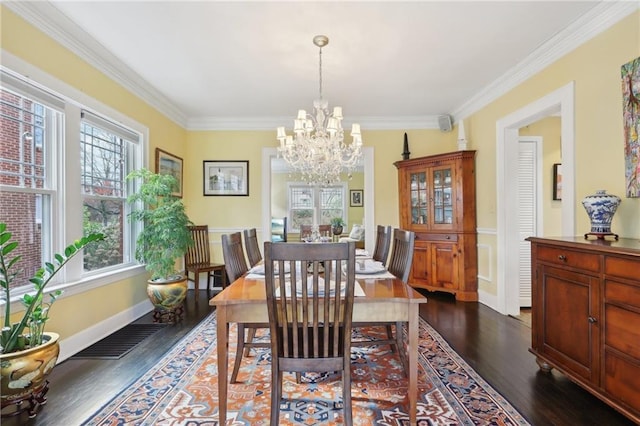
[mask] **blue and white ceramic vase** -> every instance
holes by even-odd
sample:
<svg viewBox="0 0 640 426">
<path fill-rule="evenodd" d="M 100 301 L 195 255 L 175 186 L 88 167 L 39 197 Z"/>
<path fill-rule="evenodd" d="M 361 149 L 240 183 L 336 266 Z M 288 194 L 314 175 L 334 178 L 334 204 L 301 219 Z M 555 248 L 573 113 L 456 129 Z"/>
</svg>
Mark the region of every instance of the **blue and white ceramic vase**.
<svg viewBox="0 0 640 426">
<path fill-rule="evenodd" d="M 611 223 L 614 215 L 621 201 L 620 197 L 610 194 L 606 194 L 606 190 L 599 190 L 593 195 L 587 196 L 581 201 L 591 221 L 591 232 L 585 235 L 595 235 L 599 238 L 603 238 L 607 235 L 616 235 L 611 232 Z"/>
</svg>

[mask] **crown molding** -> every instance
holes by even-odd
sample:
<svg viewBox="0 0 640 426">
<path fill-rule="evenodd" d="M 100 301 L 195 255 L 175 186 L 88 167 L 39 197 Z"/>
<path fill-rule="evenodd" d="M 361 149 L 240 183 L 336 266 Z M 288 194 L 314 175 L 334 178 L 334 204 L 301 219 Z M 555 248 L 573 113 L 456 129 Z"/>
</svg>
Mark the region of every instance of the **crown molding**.
<svg viewBox="0 0 640 426">
<path fill-rule="evenodd" d="M 6 1 L 4 5 L 41 31 L 74 53 L 94 67 L 159 111 L 180 126 L 186 127 L 187 116 L 166 97 L 142 78 L 138 74 L 100 44 L 48 1 Z"/>
<path fill-rule="evenodd" d="M 452 112 L 456 122 L 476 112 L 544 69 L 559 59 L 640 8 L 640 3 L 636 1 L 605 1 L 593 8 L 563 30 L 547 41 L 526 58 L 487 86 L 474 96 Z"/>
<path fill-rule="evenodd" d="M 97 42 L 50 3 L 45 1 L 4 1 L 4 5 L 14 12 L 156 109 L 180 126 L 188 130 L 272 130 L 290 118 L 274 117 L 232 118 L 204 117 L 189 117 L 165 96 L 143 79 L 134 71 Z M 529 56 L 479 92 L 452 112 L 455 122 L 474 113 L 533 76 L 552 63 L 640 8 L 638 1 L 603 1 L 565 29 L 544 43 Z M 408 116 L 404 117 L 365 117 L 353 119 L 369 130 L 426 129 L 438 128 L 437 116 Z"/>
<path fill-rule="evenodd" d="M 215 117 L 200 117 L 188 119 L 186 125 L 186 129 L 192 131 L 221 130 L 253 130 L 258 131 L 269 130 L 273 130 L 282 125 L 293 121 L 293 117 L 227 117 L 223 118 Z M 342 124 L 345 129 L 349 129 L 353 121 L 361 124 L 363 130 L 387 130 L 410 129 L 438 129 L 438 116 L 403 116 L 401 117 L 351 117 Z"/>
</svg>

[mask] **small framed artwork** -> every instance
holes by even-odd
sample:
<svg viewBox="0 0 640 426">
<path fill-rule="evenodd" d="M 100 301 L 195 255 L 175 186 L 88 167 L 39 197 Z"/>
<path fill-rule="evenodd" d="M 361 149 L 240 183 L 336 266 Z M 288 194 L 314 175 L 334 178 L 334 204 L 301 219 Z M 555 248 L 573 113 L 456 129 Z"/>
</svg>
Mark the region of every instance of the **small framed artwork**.
<svg viewBox="0 0 640 426">
<path fill-rule="evenodd" d="M 203 161 L 204 193 L 205 196 L 249 196 L 249 161 L 207 161 Z"/>
<path fill-rule="evenodd" d="M 562 200 L 562 167 L 561 163 L 557 163 L 553 165 L 553 200 Z"/>
<path fill-rule="evenodd" d="M 362 207 L 363 205 L 363 190 L 350 190 L 350 206 L 353 207 Z"/>
<path fill-rule="evenodd" d="M 182 198 L 183 194 L 183 159 L 160 149 L 156 147 L 156 173 L 173 175 L 177 179 L 177 184 L 173 195 Z"/>
</svg>

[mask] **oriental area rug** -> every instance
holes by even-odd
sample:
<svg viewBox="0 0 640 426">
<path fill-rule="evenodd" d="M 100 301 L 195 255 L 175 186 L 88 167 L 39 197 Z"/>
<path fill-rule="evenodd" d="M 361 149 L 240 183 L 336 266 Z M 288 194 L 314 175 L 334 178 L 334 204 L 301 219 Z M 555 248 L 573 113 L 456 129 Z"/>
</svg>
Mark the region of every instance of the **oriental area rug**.
<svg viewBox="0 0 640 426">
<path fill-rule="evenodd" d="M 155 367 L 136 380 L 125 390 L 82 424 L 91 425 L 218 425 L 216 334 L 216 313 L 213 312 L 168 352 Z M 420 338 L 418 376 L 419 393 L 417 418 L 419 425 L 528 425 L 527 421 L 497 392 L 476 373 L 422 318 L 419 327 Z M 354 425 L 409 425 L 407 382 L 397 354 L 389 350 L 389 346 L 352 347 L 352 397 Z M 343 420 L 340 376 L 336 374 L 304 374 L 299 385 L 292 373 L 285 373 L 280 414 L 280 425 L 341 425 Z M 268 425 L 270 413 L 270 349 L 256 348 L 244 357 L 237 384 L 229 384 L 227 425 Z M 355 329 L 354 338 L 384 337 L 384 327 Z M 235 325 L 231 325 L 229 367 L 231 371 L 235 352 Z"/>
</svg>

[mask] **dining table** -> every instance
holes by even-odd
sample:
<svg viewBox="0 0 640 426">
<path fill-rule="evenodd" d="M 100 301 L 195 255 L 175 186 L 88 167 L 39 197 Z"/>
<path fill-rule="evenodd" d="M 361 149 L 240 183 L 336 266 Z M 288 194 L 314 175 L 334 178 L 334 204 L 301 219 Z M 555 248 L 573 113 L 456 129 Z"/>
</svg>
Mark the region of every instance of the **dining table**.
<svg viewBox="0 0 640 426">
<path fill-rule="evenodd" d="M 419 305 L 427 302 L 427 298 L 402 281 L 386 271 L 372 274 L 359 274 L 356 267 L 356 280 L 361 289 L 354 298 L 352 321 L 365 323 L 370 321 L 395 323 L 402 322 L 407 323 L 407 363 L 409 415 L 411 425 L 417 425 L 418 375 Z M 209 300 L 209 305 L 216 306 L 217 316 L 217 356 L 218 380 L 219 425 L 225 425 L 227 418 L 227 394 L 229 383 L 228 365 L 229 327 L 231 323 L 269 323 L 266 299 L 266 289 L 264 276 L 250 270 Z"/>
</svg>

